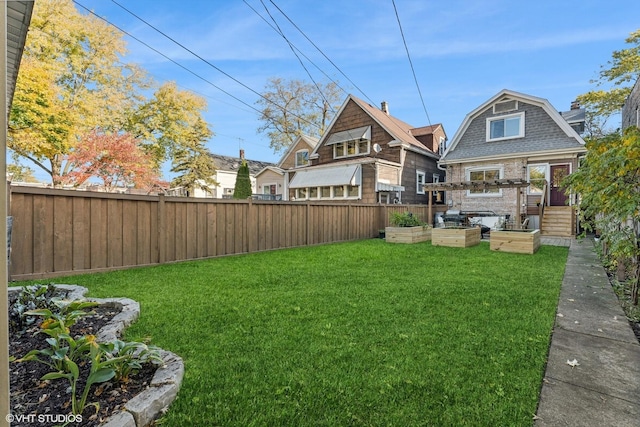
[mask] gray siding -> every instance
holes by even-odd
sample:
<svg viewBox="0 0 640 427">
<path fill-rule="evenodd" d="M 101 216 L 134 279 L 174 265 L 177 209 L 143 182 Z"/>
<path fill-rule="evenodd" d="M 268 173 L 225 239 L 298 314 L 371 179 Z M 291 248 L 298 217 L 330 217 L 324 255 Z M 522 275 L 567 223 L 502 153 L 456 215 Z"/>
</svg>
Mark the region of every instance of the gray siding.
<svg viewBox="0 0 640 427">
<path fill-rule="evenodd" d="M 518 110 L 502 114 L 493 114 L 492 105 L 472 120 L 465 132 L 462 136 L 455 149 L 447 154 L 446 161 L 472 158 L 495 157 L 505 155 L 523 154 L 534 152 L 576 148 L 582 146 L 575 138 L 569 137 L 547 113 L 540 107 L 518 100 Z M 486 142 L 486 119 L 492 117 L 497 117 L 525 111 L 525 136 L 521 138 L 490 142 Z"/>
</svg>

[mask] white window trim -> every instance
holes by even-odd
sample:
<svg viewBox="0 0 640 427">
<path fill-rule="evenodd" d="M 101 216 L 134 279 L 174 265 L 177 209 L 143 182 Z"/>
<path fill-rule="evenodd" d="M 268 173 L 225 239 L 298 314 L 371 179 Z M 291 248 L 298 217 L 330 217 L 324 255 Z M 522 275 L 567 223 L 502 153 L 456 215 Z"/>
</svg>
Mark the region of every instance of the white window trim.
<svg viewBox="0 0 640 427">
<path fill-rule="evenodd" d="M 499 170 L 499 180 L 504 178 L 504 165 L 485 165 L 483 166 L 471 167 L 465 168 L 465 175 L 466 181 L 471 181 L 470 177 L 470 173 L 476 171 L 495 170 Z M 470 190 L 466 190 L 466 196 L 472 198 L 502 197 L 502 189 L 500 188 L 497 193 L 480 193 L 472 194 Z"/>
<path fill-rule="evenodd" d="M 264 193 L 265 188 L 269 188 L 269 190 L 271 186 L 275 186 L 276 190 L 276 194 L 277 192 L 278 187 L 277 183 L 273 182 L 269 182 L 271 183 L 266 183 L 262 184 L 262 188 L 263 194 L 271 194 L 270 192 L 268 193 Z"/>
<path fill-rule="evenodd" d="M 521 112 L 517 113 L 486 118 L 486 141 L 489 142 L 507 140 L 512 139 L 521 138 L 525 136 L 525 112 Z M 518 135 L 498 138 L 491 138 L 491 123 L 500 120 L 504 120 L 516 117 L 520 118 Z"/>
<path fill-rule="evenodd" d="M 426 172 L 420 170 L 416 170 L 416 193 L 419 194 L 425 194 L 424 188 L 424 184 L 426 184 Z M 422 184 L 421 184 L 419 179 L 421 175 L 422 179 Z"/>
<path fill-rule="evenodd" d="M 307 149 L 300 149 L 302 150 L 297 150 L 295 153 L 294 161 L 295 163 L 295 167 L 304 167 L 309 165 L 309 150 Z M 305 164 L 299 164 L 298 161 L 298 154 L 303 152 L 306 152 L 307 154 L 307 163 Z"/>
<path fill-rule="evenodd" d="M 542 166 L 546 167 L 545 178 L 548 184 L 550 181 L 550 164 L 548 163 L 534 163 L 532 164 L 528 164 L 526 173 L 527 173 L 526 177 L 529 182 L 530 180 L 530 168 L 533 167 Z M 531 186 L 527 186 L 527 194 L 530 195 L 540 195 L 543 193 L 533 192 L 531 190 Z"/>
</svg>

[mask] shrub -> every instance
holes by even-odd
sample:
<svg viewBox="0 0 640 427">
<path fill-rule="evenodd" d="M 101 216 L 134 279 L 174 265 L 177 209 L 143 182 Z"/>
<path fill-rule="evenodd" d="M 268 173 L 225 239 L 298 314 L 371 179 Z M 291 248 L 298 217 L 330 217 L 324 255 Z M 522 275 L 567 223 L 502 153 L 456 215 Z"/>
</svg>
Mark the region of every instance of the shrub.
<svg viewBox="0 0 640 427">
<path fill-rule="evenodd" d="M 410 212 L 406 211 L 407 212 L 392 212 L 390 216 L 390 224 L 399 227 L 410 227 L 419 226 L 428 227 L 428 225 Z"/>
</svg>

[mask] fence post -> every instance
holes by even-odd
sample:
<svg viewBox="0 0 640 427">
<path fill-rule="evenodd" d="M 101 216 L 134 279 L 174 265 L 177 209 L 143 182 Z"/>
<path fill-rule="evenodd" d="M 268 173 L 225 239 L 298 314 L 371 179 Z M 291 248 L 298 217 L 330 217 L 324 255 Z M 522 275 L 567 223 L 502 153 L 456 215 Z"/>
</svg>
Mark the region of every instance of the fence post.
<svg viewBox="0 0 640 427">
<path fill-rule="evenodd" d="M 165 197 L 163 194 L 159 194 L 158 199 L 158 206 L 157 210 L 158 220 L 157 229 L 158 251 L 158 263 L 161 264 L 165 263 L 166 259 L 166 218 L 165 201 Z"/>
</svg>

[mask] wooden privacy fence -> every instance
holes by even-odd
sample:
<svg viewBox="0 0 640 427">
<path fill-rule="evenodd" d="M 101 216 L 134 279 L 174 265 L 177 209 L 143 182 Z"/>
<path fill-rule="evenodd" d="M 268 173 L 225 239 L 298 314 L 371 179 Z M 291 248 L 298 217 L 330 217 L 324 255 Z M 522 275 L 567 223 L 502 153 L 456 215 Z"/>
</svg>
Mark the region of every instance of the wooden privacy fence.
<svg viewBox="0 0 640 427">
<path fill-rule="evenodd" d="M 325 202 L 283 202 L 130 195 L 10 186 L 10 213 L 13 217 L 10 268 L 11 280 L 41 279 L 72 274 L 102 271 L 235 254 L 377 237 L 379 229 L 387 225 L 390 212 L 409 210 L 422 219 L 427 221 L 427 205 L 340 204 Z"/>
</svg>

